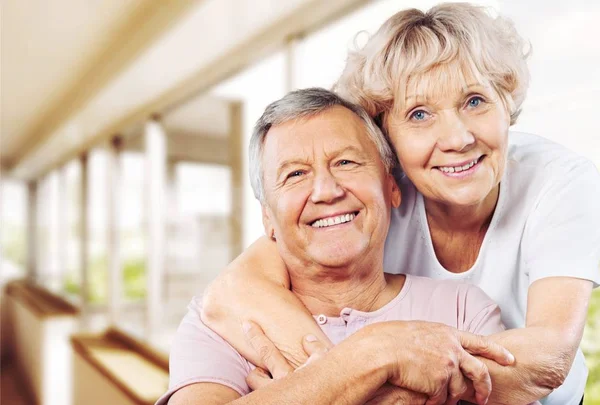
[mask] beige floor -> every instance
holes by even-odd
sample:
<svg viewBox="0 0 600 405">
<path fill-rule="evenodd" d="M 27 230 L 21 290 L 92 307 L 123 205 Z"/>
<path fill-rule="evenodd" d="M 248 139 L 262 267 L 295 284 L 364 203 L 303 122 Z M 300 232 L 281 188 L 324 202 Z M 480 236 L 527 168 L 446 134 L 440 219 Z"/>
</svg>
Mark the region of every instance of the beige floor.
<svg viewBox="0 0 600 405">
<path fill-rule="evenodd" d="M 28 393 L 15 367 L 9 362 L 3 362 L 0 368 L 0 404 L 5 405 L 33 405 L 35 404 L 30 393 Z"/>
</svg>

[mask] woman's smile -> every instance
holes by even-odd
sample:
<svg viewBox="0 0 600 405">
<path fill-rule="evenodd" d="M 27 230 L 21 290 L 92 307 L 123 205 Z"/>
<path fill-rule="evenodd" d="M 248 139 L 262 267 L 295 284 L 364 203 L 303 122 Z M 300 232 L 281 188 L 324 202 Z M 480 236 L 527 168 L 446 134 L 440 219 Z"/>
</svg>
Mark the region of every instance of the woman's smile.
<svg viewBox="0 0 600 405">
<path fill-rule="evenodd" d="M 434 166 L 433 169 L 439 172 L 444 176 L 449 178 L 458 179 L 464 179 L 476 173 L 480 167 L 486 155 L 481 155 L 480 157 L 473 159 L 469 161 L 463 162 L 456 164 L 452 164 L 441 166 Z"/>
</svg>

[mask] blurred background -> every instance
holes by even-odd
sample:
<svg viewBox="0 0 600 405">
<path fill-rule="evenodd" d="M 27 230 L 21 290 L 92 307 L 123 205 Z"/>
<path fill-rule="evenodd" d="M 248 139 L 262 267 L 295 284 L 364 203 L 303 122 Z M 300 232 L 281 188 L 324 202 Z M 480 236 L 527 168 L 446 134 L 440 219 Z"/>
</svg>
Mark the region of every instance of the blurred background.
<svg viewBox="0 0 600 405">
<path fill-rule="evenodd" d="M 225 265 L 263 232 L 259 205 L 252 196 L 247 173 L 247 145 L 253 124 L 267 104 L 295 88 L 332 85 L 340 73 L 348 50 L 361 43 L 395 12 L 408 7 L 427 9 L 438 2 L 425 0 L 55 0 L 1 0 L 1 96 L 0 181 L 2 333 L 2 404 L 152 404 L 168 384 L 167 354 L 173 335 L 191 297 L 200 293 Z M 514 20 L 519 32 L 532 43 L 530 91 L 516 129 L 539 134 L 563 144 L 600 165 L 600 140 L 598 116 L 600 93 L 600 2 L 593 0 L 488 0 L 475 2 L 492 8 Z M 600 404 L 600 290 L 595 291 L 582 344 L 590 370 L 585 404 Z"/>
</svg>

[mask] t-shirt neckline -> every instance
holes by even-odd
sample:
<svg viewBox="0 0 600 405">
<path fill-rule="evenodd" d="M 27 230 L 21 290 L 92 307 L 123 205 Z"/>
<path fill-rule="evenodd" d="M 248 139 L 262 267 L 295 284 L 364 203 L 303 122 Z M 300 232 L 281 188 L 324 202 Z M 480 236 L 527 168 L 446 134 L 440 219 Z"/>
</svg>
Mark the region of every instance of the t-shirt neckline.
<svg viewBox="0 0 600 405">
<path fill-rule="evenodd" d="M 490 241 L 493 237 L 493 233 L 496 228 L 501 216 L 504 207 L 507 191 L 507 173 L 509 169 L 508 164 L 505 169 L 505 172 L 499 185 L 499 194 L 498 201 L 487 231 L 475 262 L 472 267 L 465 271 L 460 273 L 455 273 L 448 270 L 440 263 L 434 249 L 426 215 L 423 195 L 415 188 L 417 195 L 417 202 L 418 216 L 421 230 L 425 237 L 428 253 L 432 257 L 436 267 L 435 272 L 447 278 L 461 279 L 470 278 L 478 269 L 486 248 L 491 243 Z"/>
</svg>

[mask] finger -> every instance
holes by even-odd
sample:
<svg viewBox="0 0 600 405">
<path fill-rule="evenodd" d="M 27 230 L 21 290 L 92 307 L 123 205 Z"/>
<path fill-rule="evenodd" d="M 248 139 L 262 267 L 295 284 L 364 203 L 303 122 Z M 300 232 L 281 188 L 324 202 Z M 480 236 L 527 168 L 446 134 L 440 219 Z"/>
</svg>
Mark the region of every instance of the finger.
<svg viewBox="0 0 600 405">
<path fill-rule="evenodd" d="M 321 355 L 325 354 L 328 350 L 327 346 L 323 342 L 319 341 L 317 337 L 313 335 L 308 335 L 304 337 L 303 342 L 303 347 L 307 355 L 311 356 L 316 355 Z"/>
<path fill-rule="evenodd" d="M 246 376 L 246 381 L 251 390 L 254 391 L 264 387 L 274 381 L 267 372 L 262 369 L 257 367 L 249 373 L 247 377 Z"/>
<path fill-rule="evenodd" d="M 468 353 L 464 353 L 460 360 L 460 368 L 465 377 L 472 381 L 476 394 L 476 399 L 478 404 L 483 405 L 487 403 L 491 392 L 492 386 L 491 380 L 487 366 L 481 361 L 477 359 Z"/>
<path fill-rule="evenodd" d="M 459 337 L 461 344 L 465 350 L 472 354 L 481 356 L 497 362 L 498 364 L 506 366 L 514 364 L 515 360 L 514 356 L 504 347 L 492 341 L 488 338 L 462 331 L 459 332 Z"/>
<path fill-rule="evenodd" d="M 264 365 L 271 374 L 274 379 L 281 379 L 294 370 L 289 364 L 285 358 L 273 343 L 264 333 L 260 326 L 252 322 L 244 322 L 242 326 L 247 340 L 249 344 L 256 352 Z"/>
<path fill-rule="evenodd" d="M 399 404 L 408 405 L 424 405 L 427 400 L 427 396 L 421 393 L 419 393 L 402 388 L 389 384 L 385 384 L 379 388 L 371 399 L 364 404 L 367 405 L 395 405 Z"/>
<path fill-rule="evenodd" d="M 448 393 L 448 384 L 450 379 L 450 375 L 442 376 L 443 377 L 437 379 L 438 381 L 437 387 L 439 387 L 437 391 L 430 395 L 428 399 L 425 403 L 427 405 L 440 405 L 445 404 L 447 399 Z"/>
<path fill-rule="evenodd" d="M 456 405 L 460 400 L 466 392 L 468 388 L 463 375 L 460 371 L 457 371 L 452 374 L 448 387 L 448 397 L 445 405 Z"/>
<path fill-rule="evenodd" d="M 447 396 L 447 392 L 445 388 L 444 390 L 439 392 L 434 395 L 429 397 L 429 398 L 425 403 L 425 405 L 441 405 L 446 403 Z"/>
</svg>

